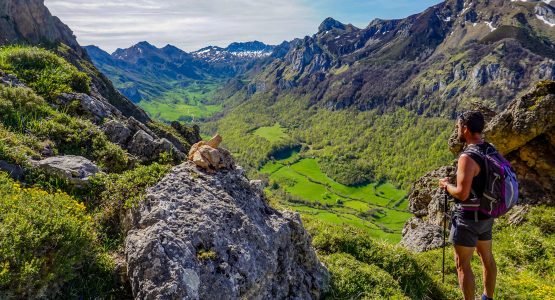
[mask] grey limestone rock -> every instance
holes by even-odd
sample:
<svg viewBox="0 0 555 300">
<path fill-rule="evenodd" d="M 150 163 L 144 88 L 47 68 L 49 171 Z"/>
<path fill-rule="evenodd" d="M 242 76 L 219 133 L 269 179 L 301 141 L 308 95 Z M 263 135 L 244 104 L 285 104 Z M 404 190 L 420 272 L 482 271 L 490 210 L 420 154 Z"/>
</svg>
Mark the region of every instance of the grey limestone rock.
<svg viewBox="0 0 555 300">
<path fill-rule="evenodd" d="M 149 189 L 145 201 L 128 213 L 125 223 L 128 231 L 125 243 L 125 250 L 129 276 L 134 296 L 139 299 L 318 299 L 322 294 L 328 282 L 328 272 L 318 260 L 311 246 L 311 239 L 304 229 L 297 213 L 276 211 L 265 202 L 262 194 L 257 191 L 239 169 L 221 170 L 213 174 L 202 171 L 193 162 L 186 162 L 176 167 L 155 186 Z"/>
<path fill-rule="evenodd" d="M 78 187 L 87 185 L 89 177 L 99 172 L 99 168 L 94 163 L 87 159 L 80 156 L 67 155 L 65 156 L 60 156 L 50 157 L 36 162 L 32 162 L 33 164 L 47 172 L 54 174 L 68 180 Z"/>
</svg>

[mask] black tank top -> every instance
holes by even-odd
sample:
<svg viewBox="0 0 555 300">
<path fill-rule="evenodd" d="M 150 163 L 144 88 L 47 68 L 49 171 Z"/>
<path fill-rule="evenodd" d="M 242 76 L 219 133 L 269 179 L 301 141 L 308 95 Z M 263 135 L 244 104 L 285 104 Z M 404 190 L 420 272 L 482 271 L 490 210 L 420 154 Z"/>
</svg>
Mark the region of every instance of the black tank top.
<svg viewBox="0 0 555 300">
<path fill-rule="evenodd" d="M 480 172 L 475 176 L 473 178 L 471 186 L 471 193 L 470 197 L 476 196 L 478 197 L 482 197 L 485 188 L 486 182 L 485 162 L 480 156 L 474 153 L 468 151 L 464 151 L 461 153 L 469 156 L 478 164 L 480 168 Z M 475 219 L 475 213 L 471 211 L 466 211 L 458 210 L 458 215 L 466 219 Z M 481 153 L 485 153 L 485 150 L 489 147 L 493 147 L 490 143 L 484 142 L 470 147 L 477 147 Z M 492 218 L 491 217 L 479 211 L 478 212 L 478 219 L 481 220 Z M 461 201 L 456 200 L 457 204 Z M 475 195 L 472 195 L 474 191 Z M 468 145 L 466 149 L 464 150 L 468 149 Z"/>
</svg>

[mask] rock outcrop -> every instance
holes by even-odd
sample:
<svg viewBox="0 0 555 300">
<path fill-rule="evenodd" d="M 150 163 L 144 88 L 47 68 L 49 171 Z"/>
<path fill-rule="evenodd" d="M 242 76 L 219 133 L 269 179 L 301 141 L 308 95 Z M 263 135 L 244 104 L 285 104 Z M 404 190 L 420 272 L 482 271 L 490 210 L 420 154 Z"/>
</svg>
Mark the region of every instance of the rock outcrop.
<svg viewBox="0 0 555 300">
<path fill-rule="evenodd" d="M 89 178 L 100 171 L 98 167 L 92 162 L 85 158 L 80 156 L 67 155 L 65 156 L 59 156 L 51 157 L 32 163 L 37 167 L 45 171 L 46 172 L 66 180 L 77 187 L 82 187 L 87 186 Z"/>
<path fill-rule="evenodd" d="M 484 113 L 488 122 L 484 131 L 484 136 L 487 141 L 495 145 L 498 150 L 508 159 L 515 170 L 519 180 L 519 202 L 524 205 L 535 204 L 555 205 L 555 81 L 544 81 L 539 83 L 525 95 L 509 104 L 506 110 L 496 115 L 483 107 L 476 108 Z M 401 244 L 414 251 L 425 251 L 441 246 L 441 242 L 436 238 L 442 232 L 444 192 L 438 187 L 438 179 L 445 177 L 455 178 L 455 165 L 440 168 L 425 175 L 414 184 L 409 195 L 409 209 L 415 216 L 405 224 Z M 457 142 L 455 132 L 448 143 L 452 153 L 459 154 L 463 145 Z M 520 207 L 514 213 L 523 211 Z M 511 216 L 512 220 L 520 217 Z"/>
<path fill-rule="evenodd" d="M 56 17 L 52 16 L 47 8 L 44 4 L 44 0 L 5 0 L 0 2 L 0 44 L 27 44 L 58 43 L 63 43 L 70 47 L 80 55 L 84 54 L 83 50 L 79 45 L 72 31 Z"/>
<path fill-rule="evenodd" d="M 160 154 L 164 152 L 169 154 L 174 161 L 183 161 L 187 156 L 179 149 L 186 149 L 183 145 L 175 144 L 165 138 L 161 138 L 145 125 L 136 120 L 132 117 L 126 119 L 112 119 L 104 123 L 101 127 L 109 140 L 127 149 L 129 153 L 136 156 L 141 162 L 147 162 L 155 160 Z"/>
<path fill-rule="evenodd" d="M 65 59 L 79 70 L 85 72 L 91 79 L 90 94 L 73 93 L 61 94 L 53 106 L 71 107 L 79 116 L 88 118 L 96 124 L 101 125 L 112 120 L 120 124 L 119 128 L 125 132 L 117 133 L 110 131 L 108 135 L 111 141 L 118 143 L 142 161 L 150 161 L 157 158 L 152 156 L 164 151 L 170 151 L 172 158 L 176 161 L 184 159 L 191 144 L 197 142 L 200 138 L 197 131 L 182 137 L 176 136 L 175 131 L 162 129 L 156 126 L 152 126 L 152 121 L 144 111 L 118 92 L 107 78 L 95 68 L 86 52 L 78 43 L 71 29 L 50 13 L 43 0 L 6 0 L 0 2 L 0 45 L 20 44 L 27 45 L 33 45 L 49 49 Z M 139 149 L 130 147 L 129 141 L 122 141 L 129 129 L 131 138 L 140 130 L 145 131 L 152 139 L 152 143 L 148 145 L 152 152 L 144 152 Z M 14 76 L 0 71 L 0 84 L 15 86 L 25 86 Z M 106 126 L 112 129 L 115 127 Z"/>
<path fill-rule="evenodd" d="M 208 173 L 189 160 L 175 168 L 155 186 L 149 189 L 145 201 L 129 213 L 125 222 L 128 232 L 125 241 L 125 251 L 129 276 L 134 296 L 138 299 L 318 299 L 327 285 L 329 273 L 318 260 L 311 246 L 311 239 L 304 229 L 297 213 L 276 211 L 269 206 L 256 183 L 251 184 L 240 167 L 220 170 L 214 173 Z"/>
</svg>

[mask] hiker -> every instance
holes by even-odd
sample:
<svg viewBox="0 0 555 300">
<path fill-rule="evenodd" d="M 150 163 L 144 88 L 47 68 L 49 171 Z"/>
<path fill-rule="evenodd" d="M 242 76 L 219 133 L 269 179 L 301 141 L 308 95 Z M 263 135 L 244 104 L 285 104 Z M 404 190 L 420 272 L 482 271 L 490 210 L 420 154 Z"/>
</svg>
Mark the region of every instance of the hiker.
<svg viewBox="0 0 555 300">
<path fill-rule="evenodd" d="M 467 145 L 458 159 L 455 185 L 449 183 L 449 178 L 440 179 L 439 186 L 456 199 L 456 203 L 451 221 L 452 225 L 450 232 L 449 241 L 454 244 L 455 259 L 459 285 L 463 293 L 465 300 L 475 299 L 475 281 L 471 266 L 471 260 L 475 250 L 477 251 L 482 263 L 484 288 L 481 300 L 493 299 L 496 280 L 497 270 L 492 251 L 492 229 L 494 218 L 478 209 L 480 205 L 479 200 L 483 195 L 487 180 L 484 157 L 475 152 L 495 151 L 494 147 L 483 140 L 481 135 L 485 124 L 483 115 L 477 111 L 466 111 L 457 118 L 458 139 Z M 476 206 L 475 209 L 468 209 L 469 206 Z M 468 151 L 471 147 L 476 151 Z M 462 205 L 467 205 L 465 210 Z M 479 203 L 473 205 L 469 203 Z"/>
</svg>

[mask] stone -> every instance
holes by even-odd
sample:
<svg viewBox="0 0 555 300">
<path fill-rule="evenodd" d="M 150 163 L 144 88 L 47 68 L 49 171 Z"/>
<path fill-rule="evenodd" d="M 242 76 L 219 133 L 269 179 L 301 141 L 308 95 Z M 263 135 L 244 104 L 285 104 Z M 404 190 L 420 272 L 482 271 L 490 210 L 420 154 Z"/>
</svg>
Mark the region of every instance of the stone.
<svg viewBox="0 0 555 300">
<path fill-rule="evenodd" d="M 555 81 L 542 81 L 525 95 L 510 104 L 507 109 L 498 115 L 488 123 L 484 131 L 485 138 L 496 146 L 500 153 L 506 154 L 521 147 L 538 136 L 545 133 L 555 126 Z"/>
<path fill-rule="evenodd" d="M 82 115 L 89 116 L 93 122 L 97 123 L 97 124 L 101 123 L 104 119 L 109 118 L 121 117 L 121 113 L 114 107 L 105 100 L 103 101 L 94 97 L 81 93 L 61 93 L 57 99 L 61 105 L 67 105 L 73 102 L 77 102 L 79 104 L 77 108 L 77 112 Z"/>
<path fill-rule="evenodd" d="M 443 227 L 441 226 L 430 224 L 417 217 L 413 217 L 406 222 L 402 232 L 403 238 L 399 244 L 414 252 L 422 252 L 432 250 L 441 247 L 443 244 Z"/>
<path fill-rule="evenodd" d="M 263 194 L 263 192 L 265 185 L 263 181 L 261 180 L 251 180 L 250 183 L 250 185 L 252 189 L 260 194 Z"/>
<path fill-rule="evenodd" d="M 11 74 L 7 74 L 0 70 L 0 84 L 3 85 L 14 87 L 25 87 L 25 85 L 19 81 L 17 77 L 15 75 Z"/>
<path fill-rule="evenodd" d="M 55 175 L 67 180 L 71 183 L 78 187 L 83 187 L 88 185 L 88 178 L 101 171 L 94 163 L 87 159 L 80 156 L 67 155 L 65 156 L 57 156 L 44 159 L 37 162 L 32 162 L 32 164 L 48 173 Z"/>
<path fill-rule="evenodd" d="M 318 259 L 311 245 L 311 239 L 304 229 L 298 213 L 277 211 L 268 205 L 262 194 L 255 190 L 239 169 L 221 170 L 212 174 L 199 170 L 193 162 L 189 161 L 175 167 L 156 186 L 149 188 L 144 202 L 128 212 L 125 223 L 128 231 L 125 241 L 125 253 L 133 295 L 136 299 L 319 299 L 328 285 L 329 274 Z"/>
<path fill-rule="evenodd" d="M 187 158 L 194 163 L 198 167 L 210 172 L 213 172 L 220 169 L 231 169 L 235 168 L 235 164 L 230 152 L 228 150 L 218 147 L 222 140 L 221 135 L 215 135 L 210 141 L 201 141 L 192 145 Z"/>
<path fill-rule="evenodd" d="M 132 131 L 123 123 L 119 121 L 115 120 L 110 120 L 102 125 L 101 128 L 111 142 L 115 143 L 121 146 L 125 146 L 130 139 L 132 135 Z"/>
<path fill-rule="evenodd" d="M 152 136 L 142 130 L 138 130 L 133 136 L 129 143 L 128 148 L 129 153 L 134 154 L 146 160 L 150 158 L 154 155 L 156 149 L 156 145 Z"/>
<path fill-rule="evenodd" d="M 9 163 L 3 160 L 0 160 L 0 171 L 4 171 L 8 173 L 12 178 L 16 180 L 20 180 L 23 178 L 24 172 L 23 168 L 21 166 L 14 164 Z"/>
<path fill-rule="evenodd" d="M 418 217 L 427 216 L 430 212 L 428 208 L 438 202 L 441 202 L 441 199 L 434 201 L 434 199 L 442 196 L 437 194 L 438 191 L 441 192 L 439 185 L 439 179 L 447 177 L 451 178 L 451 182 L 454 183 L 455 177 L 455 167 L 451 166 L 445 166 L 426 174 L 413 184 L 408 196 L 409 206 L 409 210 Z"/>
</svg>

